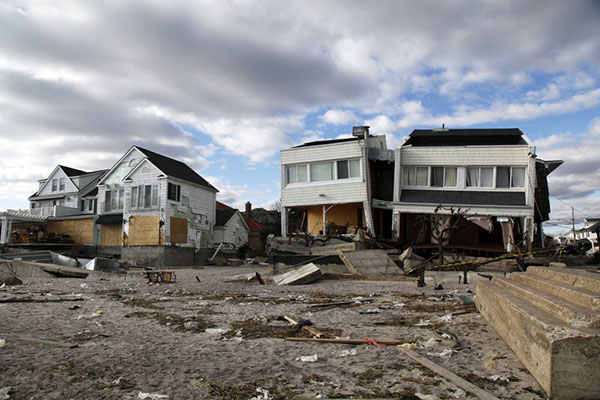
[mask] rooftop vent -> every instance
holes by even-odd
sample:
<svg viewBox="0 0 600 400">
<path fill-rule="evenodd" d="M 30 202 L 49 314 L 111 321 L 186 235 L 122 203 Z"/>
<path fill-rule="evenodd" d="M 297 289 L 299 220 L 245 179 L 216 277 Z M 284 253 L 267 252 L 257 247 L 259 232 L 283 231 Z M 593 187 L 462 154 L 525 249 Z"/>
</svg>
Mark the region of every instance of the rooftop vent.
<svg viewBox="0 0 600 400">
<path fill-rule="evenodd" d="M 442 127 L 443 128 L 436 128 L 431 131 L 438 132 L 446 132 L 450 130 L 446 128 L 445 129 L 445 125 L 443 122 Z"/>
<path fill-rule="evenodd" d="M 363 139 L 368 137 L 369 135 L 369 126 L 354 126 L 352 129 L 352 135 Z"/>
</svg>

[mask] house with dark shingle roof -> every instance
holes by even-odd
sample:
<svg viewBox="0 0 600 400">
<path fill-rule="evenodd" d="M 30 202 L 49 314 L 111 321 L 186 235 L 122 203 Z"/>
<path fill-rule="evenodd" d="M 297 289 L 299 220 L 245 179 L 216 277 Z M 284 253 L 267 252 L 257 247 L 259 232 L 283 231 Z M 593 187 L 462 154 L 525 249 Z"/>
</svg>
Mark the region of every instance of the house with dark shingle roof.
<svg viewBox="0 0 600 400">
<path fill-rule="evenodd" d="M 216 193 L 219 191 L 185 163 L 138 146 L 132 146 L 113 166 L 98 183 L 98 211 L 96 245 L 133 247 L 140 246 L 175 246 L 197 248 L 206 248 L 212 246 L 216 213 Z"/>
<path fill-rule="evenodd" d="M 216 219 L 214 231 L 213 242 L 216 245 L 223 243 L 235 248 L 237 248 L 248 243 L 248 238 L 249 228 L 244 218 L 239 210 L 231 208 L 220 202 L 216 210 Z"/>
<path fill-rule="evenodd" d="M 37 192 L 31 195 L 28 199 L 32 210 L 39 210 L 39 215 L 52 216 L 54 206 L 60 206 L 72 208 L 80 210 L 84 213 L 92 214 L 95 213 L 96 195 L 94 191 L 99 180 L 107 170 L 102 170 L 89 172 L 61 165 L 57 165 L 48 177 L 39 181 L 39 188 Z"/>
<path fill-rule="evenodd" d="M 446 224 L 451 209 L 466 212 L 466 219 L 473 223 L 463 225 L 459 233 L 450 238 L 450 245 L 480 246 L 510 251 L 514 246 L 531 247 L 535 236 L 543 237 L 542 222 L 549 219 L 549 209 L 547 175 L 560 165 L 563 161 L 545 161 L 537 158 L 535 147 L 519 128 L 501 129 L 448 129 L 414 130 L 401 147 L 395 150 L 395 168 L 392 230 L 396 239 L 402 243 L 417 243 L 426 219 L 430 224 Z"/>
</svg>

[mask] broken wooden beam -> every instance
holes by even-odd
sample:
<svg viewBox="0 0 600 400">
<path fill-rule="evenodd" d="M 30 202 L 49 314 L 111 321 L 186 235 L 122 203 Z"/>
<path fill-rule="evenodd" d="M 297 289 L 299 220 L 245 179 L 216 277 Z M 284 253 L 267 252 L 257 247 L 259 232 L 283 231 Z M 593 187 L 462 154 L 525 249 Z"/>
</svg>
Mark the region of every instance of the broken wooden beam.
<svg viewBox="0 0 600 400">
<path fill-rule="evenodd" d="M 84 298 L 53 298 L 37 299 L 30 297 L 22 297 L 20 298 L 17 297 L 13 298 L 0 299 L 0 303 L 19 303 L 17 302 L 26 303 L 55 303 L 59 302 L 80 301 L 84 301 Z"/>
<path fill-rule="evenodd" d="M 342 344 L 363 345 L 372 343 L 368 340 L 364 339 L 338 339 L 316 338 L 305 338 L 289 337 L 284 339 L 287 341 L 312 342 L 329 343 L 338 344 Z M 384 340 L 374 339 L 375 342 L 380 344 L 387 345 L 399 345 L 405 343 L 405 341 L 395 340 Z"/>
<path fill-rule="evenodd" d="M 302 325 L 302 330 L 303 330 L 318 338 L 322 336 L 326 336 L 326 334 L 311 326 L 306 325 Z M 283 318 L 287 320 L 289 322 L 294 325 L 298 325 L 300 321 L 298 318 L 290 315 L 284 315 Z"/>
<path fill-rule="evenodd" d="M 397 347 L 400 351 L 405 353 L 408 357 L 438 374 L 462 389 L 471 393 L 481 400 L 499 400 L 498 398 L 467 381 L 443 367 L 435 363 L 411 350 L 401 347 Z"/>
<path fill-rule="evenodd" d="M 313 263 L 309 263 L 297 269 L 273 277 L 273 281 L 278 285 L 294 285 L 307 284 L 312 282 L 318 279 L 322 276 L 321 270 Z"/>
</svg>

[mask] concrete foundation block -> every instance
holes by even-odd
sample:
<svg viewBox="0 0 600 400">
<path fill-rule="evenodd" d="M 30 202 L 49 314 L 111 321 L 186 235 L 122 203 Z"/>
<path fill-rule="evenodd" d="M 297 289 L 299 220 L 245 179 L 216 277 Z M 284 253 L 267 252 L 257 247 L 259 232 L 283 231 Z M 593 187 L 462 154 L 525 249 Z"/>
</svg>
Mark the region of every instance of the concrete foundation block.
<svg viewBox="0 0 600 400">
<path fill-rule="evenodd" d="M 600 292 L 592 290 L 600 280 L 599 277 L 567 269 L 531 268 L 524 274 L 511 274 L 511 279 L 495 278 L 491 281 L 478 281 L 476 303 L 480 312 L 509 346 L 550 397 L 554 399 L 600 399 L 600 331 L 597 327 L 600 316 L 598 310 L 586 305 L 596 305 L 600 298 Z M 572 297 L 584 293 L 588 300 L 576 301 Z"/>
</svg>

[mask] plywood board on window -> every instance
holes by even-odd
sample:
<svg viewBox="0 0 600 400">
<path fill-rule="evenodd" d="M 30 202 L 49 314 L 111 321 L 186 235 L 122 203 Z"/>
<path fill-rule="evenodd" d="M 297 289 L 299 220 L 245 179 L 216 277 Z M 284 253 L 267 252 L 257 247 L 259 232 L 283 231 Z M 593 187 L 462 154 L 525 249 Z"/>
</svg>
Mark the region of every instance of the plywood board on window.
<svg viewBox="0 0 600 400">
<path fill-rule="evenodd" d="M 160 218 L 157 214 L 153 216 L 131 216 L 129 219 L 129 229 L 128 246 L 159 245 Z"/>
<path fill-rule="evenodd" d="M 121 246 L 122 242 L 122 224 L 115 224 L 113 225 L 101 225 L 101 236 L 100 245 L 105 246 Z"/>
<path fill-rule="evenodd" d="M 85 218 L 72 220 L 52 221 L 48 221 L 48 232 L 60 235 L 69 235 L 72 240 L 77 244 L 93 244 L 93 217 L 89 218 Z"/>
<path fill-rule="evenodd" d="M 188 220 L 185 218 L 170 217 L 170 243 L 187 243 L 188 239 Z"/>
</svg>

